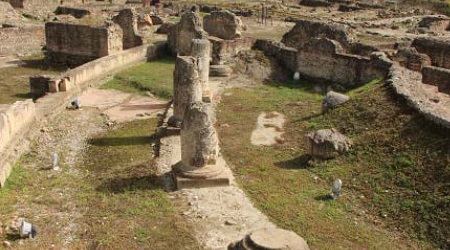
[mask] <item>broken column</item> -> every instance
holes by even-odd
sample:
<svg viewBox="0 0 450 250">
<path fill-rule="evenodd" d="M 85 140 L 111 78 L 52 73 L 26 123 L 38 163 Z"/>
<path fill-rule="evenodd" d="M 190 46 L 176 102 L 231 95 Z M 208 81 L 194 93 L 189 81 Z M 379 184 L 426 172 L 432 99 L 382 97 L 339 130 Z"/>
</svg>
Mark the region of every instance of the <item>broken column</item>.
<svg viewBox="0 0 450 250">
<path fill-rule="evenodd" d="M 189 11 L 181 17 L 180 22 L 171 29 L 168 34 L 168 45 L 170 49 L 173 54 L 177 54 L 181 56 L 187 56 L 191 54 L 191 44 L 193 39 L 207 39 L 208 35 L 203 29 L 200 17 L 197 12 Z"/>
<path fill-rule="evenodd" d="M 174 109 L 174 119 L 178 121 L 182 121 L 185 114 L 186 109 L 191 103 L 195 102 L 202 101 L 202 84 L 200 80 L 200 76 L 198 68 L 198 59 L 193 57 L 182 56 L 177 58 L 174 73 L 174 95 L 173 99 Z"/>
<path fill-rule="evenodd" d="M 212 102 L 212 93 L 209 87 L 209 78 L 210 56 L 210 44 L 209 40 L 205 39 L 193 39 L 191 46 L 191 56 L 197 58 L 198 68 L 199 75 L 202 86 L 203 97 L 203 101 L 208 102 Z"/>
<path fill-rule="evenodd" d="M 184 188 L 214 186 L 229 185 L 229 178 L 224 172 L 224 165 L 218 161 L 219 156 L 218 137 L 214 125 L 216 121 L 213 104 L 200 102 L 194 102 L 189 105 L 184 116 L 180 133 L 181 147 L 181 161 L 174 166 L 174 171 L 176 183 L 178 189 Z"/>
</svg>

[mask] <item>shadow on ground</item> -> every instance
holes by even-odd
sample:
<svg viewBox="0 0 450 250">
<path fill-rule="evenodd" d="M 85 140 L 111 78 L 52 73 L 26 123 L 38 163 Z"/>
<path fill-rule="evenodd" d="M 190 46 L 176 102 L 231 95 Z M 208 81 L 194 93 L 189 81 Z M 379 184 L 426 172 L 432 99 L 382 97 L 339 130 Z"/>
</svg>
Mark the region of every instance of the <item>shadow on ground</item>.
<svg viewBox="0 0 450 250">
<path fill-rule="evenodd" d="M 101 138 L 93 138 L 88 141 L 89 145 L 100 146 L 121 146 L 140 145 L 144 145 L 149 144 L 154 140 L 154 136 L 135 136 L 133 137 L 123 137 Z"/>
<path fill-rule="evenodd" d="M 160 183 L 158 176 L 152 174 L 148 176 L 134 177 L 120 177 L 106 180 L 100 185 L 96 187 L 96 191 L 106 193 L 122 193 L 136 191 L 149 190 L 164 189 Z"/>
<path fill-rule="evenodd" d="M 308 154 L 304 154 L 300 156 L 286 161 L 277 162 L 274 164 L 278 167 L 288 169 L 305 169 L 312 168 L 312 167 L 309 163 L 309 162 L 311 158 Z"/>
</svg>

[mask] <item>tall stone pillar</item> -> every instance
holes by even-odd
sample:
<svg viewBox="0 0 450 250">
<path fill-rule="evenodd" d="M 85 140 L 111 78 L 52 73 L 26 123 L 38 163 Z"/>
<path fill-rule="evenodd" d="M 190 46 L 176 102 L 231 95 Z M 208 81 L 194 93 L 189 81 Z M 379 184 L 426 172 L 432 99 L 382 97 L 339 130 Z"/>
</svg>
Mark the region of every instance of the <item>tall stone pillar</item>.
<svg viewBox="0 0 450 250">
<path fill-rule="evenodd" d="M 219 156 L 218 137 L 214 125 L 216 121 L 215 117 L 213 104 L 200 102 L 196 102 L 190 104 L 186 110 L 180 133 L 181 147 L 181 161 L 174 166 L 174 171 L 176 179 L 176 183 L 178 188 L 214 186 L 229 185 L 230 180 L 228 176 L 224 171 L 225 169 L 223 165 L 218 162 Z"/>
<path fill-rule="evenodd" d="M 174 109 L 174 116 L 175 120 L 182 121 L 187 107 L 194 102 L 202 101 L 202 85 L 200 80 L 200 76 L 198 68 L 198 60 L 193 57 L 183 56 L 179 56 L 176 60 L 175 68 L 174 73 L 174 95 L 173 99 Z"/>
<path fill-rule="evenodd" d="M 209 71 L 211 55 L 211 43 L 206 39 L 193 39 L 191 46 L 191 56 L 197 58 L 199 75 L 200 77 L 200 81 L 202 85 L 203 97 L 203 102 L 211 102 L 212 97 L 212 93 L 209 84 Z"/>
</svg>

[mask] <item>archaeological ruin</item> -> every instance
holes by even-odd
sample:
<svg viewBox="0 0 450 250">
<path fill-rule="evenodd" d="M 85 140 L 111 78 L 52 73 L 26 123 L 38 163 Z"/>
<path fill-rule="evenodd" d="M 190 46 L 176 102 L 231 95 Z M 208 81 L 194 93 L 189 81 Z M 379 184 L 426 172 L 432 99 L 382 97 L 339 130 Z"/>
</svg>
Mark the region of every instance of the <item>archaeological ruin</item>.
<svg viewBox="0 0 450 250">
<path fill-rule="evenodd" d="M 450 7 L 439 1 L 413 3 L 406 1 L 324 0 L 233 2 L 189 2 L 68 0 L 60 1 L 26 0 L 0 0 L 0 201 L 0 239 L 5 248 L 32 249 L 56 248 L 67 249 L 178 249 L 186 242 L 186 249 L 387 249 L 398 244 L 398 249 L 447 249 L 450 245 L 448 201 L 450 124 L 450 19 L 445 13 Z M 330 192 L 331 182 L 340 179 L 344 192 L 336 199 Z M 25 218 L 41 229 L 38 234 L 24 234 Z M 48 167 L 50 153 L 61 163 Z M 34 177 L 33 187 L 24 186 Z"/>
</svg>

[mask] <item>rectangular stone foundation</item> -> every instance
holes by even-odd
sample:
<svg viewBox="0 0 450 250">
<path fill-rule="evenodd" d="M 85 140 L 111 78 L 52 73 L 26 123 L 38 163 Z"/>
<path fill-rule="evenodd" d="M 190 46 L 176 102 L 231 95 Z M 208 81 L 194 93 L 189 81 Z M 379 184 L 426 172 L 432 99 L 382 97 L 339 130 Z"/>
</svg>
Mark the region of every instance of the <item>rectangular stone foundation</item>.
<svg viewBox="0 0 450 250">
<path fill-rule="evenodd" d="M 195 178 L 186 178 L 179 176 L 175 173 L 173 171 L 173 179 L 177 190 L 183 189 L 196 188 L 216 187 L 221 186 L 226 186 L 230 185 L 230 177 L 226 170 L 224 172 L 217 176 L 210 178 L 205 179 Z"/>
</svg>

